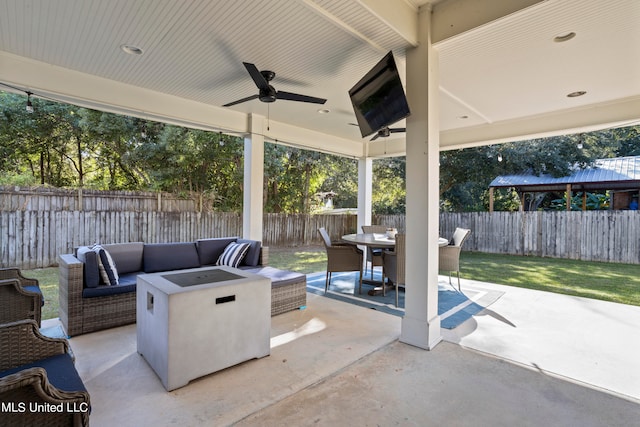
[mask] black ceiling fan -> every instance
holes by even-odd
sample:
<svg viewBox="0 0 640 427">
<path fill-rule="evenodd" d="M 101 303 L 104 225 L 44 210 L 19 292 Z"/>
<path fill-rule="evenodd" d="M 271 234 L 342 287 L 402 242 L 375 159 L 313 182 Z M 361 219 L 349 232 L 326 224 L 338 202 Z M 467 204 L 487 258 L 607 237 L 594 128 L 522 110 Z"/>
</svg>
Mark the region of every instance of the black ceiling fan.
<svg viewBox="0 0 640 427">
<path fill-rule="evenodd" d="M 406 132 L 406 128 L 396 128 L 382 127 L 384 128 L 380 129 L 374 137 L 369 140 L 373 141 L 380 137 L 389 137 L 391 133 L 395 133 Z"/>
<path fill-rule="evenodd" d="M 278 99 L 303 102 L 321 104 L 325 103 L 326 99 L 319 98 L 283 91 L 278 91 L 268 83 L 275 77 L 275 72 L 264 70 L 260 72 L 254 64 L 242 62 L 259 90 L 259 93 L 233 102 L 228 103 L 222 106 L 227 107 L 255 99 L 259 99 L 260 101 L 269 103 L 274 102 Z"/>
</svg>

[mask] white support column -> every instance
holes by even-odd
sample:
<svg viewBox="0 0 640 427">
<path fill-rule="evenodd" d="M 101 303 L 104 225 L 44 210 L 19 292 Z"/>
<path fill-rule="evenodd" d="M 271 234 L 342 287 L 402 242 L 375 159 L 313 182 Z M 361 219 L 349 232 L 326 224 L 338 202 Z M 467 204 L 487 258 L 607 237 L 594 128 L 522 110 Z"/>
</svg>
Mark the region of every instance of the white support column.
<svg viewBox="0 0 640 427">
<path fill-rule="evenodd" d="M 244 138 L 244 182 L 243 205 L 243 238 L 262 241 L 263 237 L 263 192 L 264 170 L 264 137 L 263 129 L 264 117 L 257 115 L 250 115 L 249 120 L 249 125 L 250 133 Z"/>
<path fill-rule="evenodd" d="M 361 225 L 370 225 L 372 218 L 372 158 L 360 158 L 358 161 L 358 208 L 357 229 L 356 233 L 362 232 Z"/>
<path fill-rule="evenodd" d="M 442 340 L 438 310 L 438 251 L 439 217 L 439 138 L 438 115 L 438 65 L 437 52 L 433 49 L 430 38 L 430 9 L 424 5 L 419 12 L 419 46 L 407 51 L 407 95 L 412 115 L 407 119 L 406 148 L 406 184 L 407 188 L 406 205 L 406 276 L 405 315 L 402 320 L 400 341 L 425 349 L 431 349 Z"/>
</svg>

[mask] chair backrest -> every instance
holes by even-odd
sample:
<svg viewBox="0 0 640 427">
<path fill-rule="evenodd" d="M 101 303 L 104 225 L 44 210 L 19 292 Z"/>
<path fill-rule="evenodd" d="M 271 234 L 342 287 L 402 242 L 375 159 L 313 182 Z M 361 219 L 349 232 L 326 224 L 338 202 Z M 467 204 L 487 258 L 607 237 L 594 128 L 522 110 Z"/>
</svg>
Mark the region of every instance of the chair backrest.
<svg viewBox="0 0 640 427">
<path fill-rule="evenodd" d="M 457 227 L 455 230 L 452 238 L 454 246 L 458 246 L 461 247 L 465 240 L 467 238 L 471 231 L 470 229 L 465 229 Z"/>
<path fill-rule="evenodd" d="M 381 225 L 363 225 L 362 228 L 363 232 L 368 234 L 373 233 L 385 233 L 388 227 Z"/>
<path fill-rule="evenodd" d="M 321 236 L 323 240 L 323 242 L 326 248 L 331 247 L 331 241 L 329 236 L 325 228 L 324 227 L 320 227 L 318 230 L 318 231 Z"/>
</svg>

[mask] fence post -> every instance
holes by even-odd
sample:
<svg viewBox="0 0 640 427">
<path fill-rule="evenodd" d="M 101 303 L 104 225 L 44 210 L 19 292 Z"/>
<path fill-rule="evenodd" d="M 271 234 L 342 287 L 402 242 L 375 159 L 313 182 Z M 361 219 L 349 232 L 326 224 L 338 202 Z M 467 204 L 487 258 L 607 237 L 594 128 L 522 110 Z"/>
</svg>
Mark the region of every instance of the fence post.
<svg viewBox="0 0 640 427">
<path fill-rule="evenodd" d="M 77 210 L 79 211 L 83 211 L 83 192 L 82 187 L 79 187 L 78 190 L 78 199 L 77 197 L 78 203 Z"/>
</svg>

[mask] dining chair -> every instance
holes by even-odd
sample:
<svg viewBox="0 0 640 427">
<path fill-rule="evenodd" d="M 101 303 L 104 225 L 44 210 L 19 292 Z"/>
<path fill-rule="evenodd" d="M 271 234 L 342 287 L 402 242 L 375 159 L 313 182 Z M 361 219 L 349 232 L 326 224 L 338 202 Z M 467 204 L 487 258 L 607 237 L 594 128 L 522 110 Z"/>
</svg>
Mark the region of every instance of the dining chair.
<svg viewBox="0 0 640 427">
<path fill-rule="evenodd" d="M 439 271 L 447 271 L 449 274 L 449 282 L 451 285 L 451 272 L 454 271 L 457 273 L 458 285 L 459 292 L 461 290 L 460 279 L 460 254 L 462 245 L 472 230 L 460 228 L 456 228 L 449 245 L 445 246 L 439 247 Z"/>
<path fill-rule="evenodd" d="M 385 295 L 385 279 L 389 279 L 395 285 L 396 301 L 396 308 L 399 304 L 399 286 L 405 286 L 406 242 L 406 234 L 396 234 L 396 244 L 394 250 L 392 251 L 387 250 L 382 252 L 382 259 L 383 275 L 382 279 L 383 283 L 383 295 Z"/>
<path fill-rule="evenodd" d="M 325 228 L 321 226 L 318 231 L 323 241 L 327 255 L 327 270 L 325 284 L 325 294 L 330 286 L 331 276 L 333 272 L 359 271 L 359 294 L 362 290 L 363 268 L 363 251 L 352 245 L 332 242 Z"/>
<path fill-rule="evenodd" d="M 382 266 L 382 256 L 383 248 L 367 247 L 367 248 L 367 267 L 369 262 L 371 263 L 371 267 L 370 276 L 373 280 L 374 266 Z M 370 225 L 366 226 L 364 225 L 361 227 L 364 233 L 370 234 L 373 233 L 386 233 L 387 227 L 380 225 Z"/>
<path fill-rule="evenodd" d="M 18 268 L 0 268 L 0 323 L 7 323 L 27 319 L 35 320 L 40 328 L 41 322 L 41 308 L 43 304 L 43 296 L 37 279 L 28 278 L 24 277 Z"/>
</svg>

